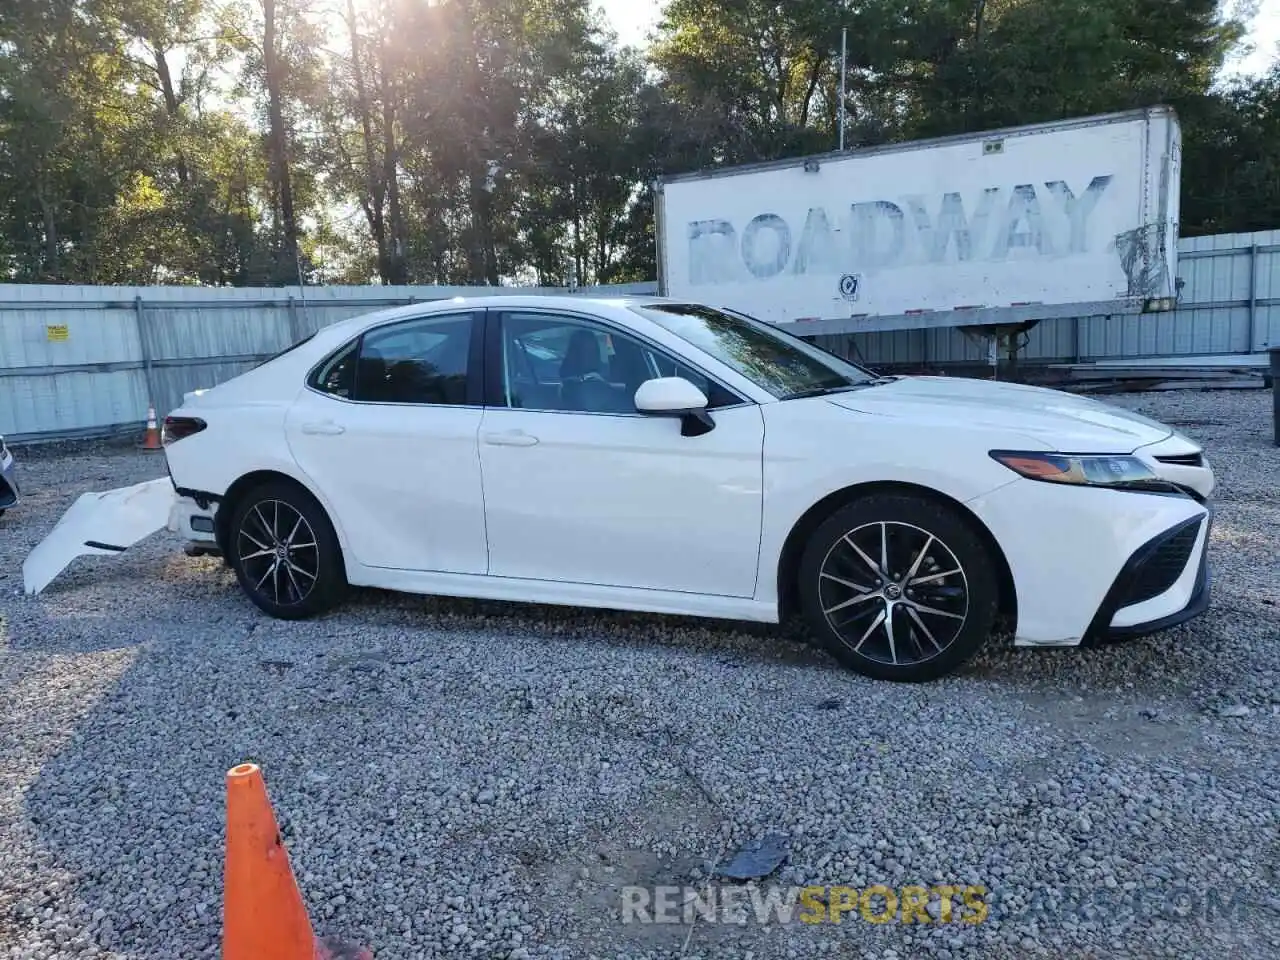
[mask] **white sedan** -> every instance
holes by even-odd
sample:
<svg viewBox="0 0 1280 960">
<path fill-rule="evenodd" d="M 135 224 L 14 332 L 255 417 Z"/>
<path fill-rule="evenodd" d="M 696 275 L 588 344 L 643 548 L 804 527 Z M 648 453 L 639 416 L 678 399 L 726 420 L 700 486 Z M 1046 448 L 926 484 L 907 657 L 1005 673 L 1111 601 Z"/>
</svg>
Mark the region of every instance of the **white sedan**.
<svg viewBox="0 0 1280 960">
<path fill-rule="evenodd" d="M 1164 425 L 1109 405 L 1052 390 L 963 378 L 878 376 L 762 322 L 708 306 L 653 298 L 507 296 L 445 301 L 390 309 L 334 324 L 244 375 L 189 397 L 164 420 L 165 452 L 176 495 L 168 526 L 225 557 L 253 603 L 274 617 L 301 619 L 333 607 L 351 584 L 410 592 L 772 622 L 798 615 L 845 666 L 876 678 L 915 681 L 944 676 L 973 655 L 1000 622 L 1020 646 L 1064 646 L 1153 632 L 1196 616 L 1208 606 L 1206 555 L 1214 477 L 1200 446 Z"/>
</svg>

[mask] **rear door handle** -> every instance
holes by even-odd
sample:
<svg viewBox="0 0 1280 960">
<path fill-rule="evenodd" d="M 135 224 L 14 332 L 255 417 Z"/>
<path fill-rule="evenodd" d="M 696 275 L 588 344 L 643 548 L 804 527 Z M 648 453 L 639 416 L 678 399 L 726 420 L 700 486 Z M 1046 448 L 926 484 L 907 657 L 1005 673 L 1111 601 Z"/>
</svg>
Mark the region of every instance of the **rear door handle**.
<svg viewBox="0 0 1280 960">
<path fill-rule="evenodd" d="M 483 436 L 485 442 L 492 445 L 519 446 L 532 446 L 539 442 L 537 438 L 520 430 L 513 430 L 500 432 L 487 432 Z"/>
<path fill-rule="evenodd" d="M 304 423 L 301 427 L 302 433 L 312 435 L 338 435 L 345 432 L 345 427 L 331 421 L 324 421 L 322 422 L 312 422 Z"/>
</svg>

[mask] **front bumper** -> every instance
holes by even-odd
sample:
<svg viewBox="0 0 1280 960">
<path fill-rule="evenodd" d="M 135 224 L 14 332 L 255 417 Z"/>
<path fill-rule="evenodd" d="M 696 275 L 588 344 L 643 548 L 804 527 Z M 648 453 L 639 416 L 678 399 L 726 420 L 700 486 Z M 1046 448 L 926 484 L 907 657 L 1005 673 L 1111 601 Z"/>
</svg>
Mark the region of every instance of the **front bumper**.
<svg viewBox="0 0 1280 960">
<path fill-rule="evenodd" d="M 986 525 L 1005 554 L 1015 591 L 1017 624 L 1014 641 L 1020 647 L 1067 647 L 1088 643 L 1097 635 L 1128 636 L 1153 632 L 1202 613 L 1208 601 L 1207 550 L 1210 510 L 1191 496 L 1067 487 L 1022 478 L 968 503 Z"/>
<path fill-rule="evenodd" d="M 0 510 L 5 510 L 17 505 L 20 499 L 21 493 L 17 477 L 17 466 L 11 451 L 6 448 L 0 439 Z"/>
<path fill-rule="evenodd" d="M 1091 625 L 1086 641 L 1119 640 L 1147 635 L 1184 623 L 1204 613 L 1209 607 L 1211 595 L 1211 577 L 1208 556 L 1208 543 L 1213 521 L 1213 509 L 1209 506 L 1204 517 L 1184 521 L 1154 538 L 1131 556 L 1111 587 Z"/>
</svg>

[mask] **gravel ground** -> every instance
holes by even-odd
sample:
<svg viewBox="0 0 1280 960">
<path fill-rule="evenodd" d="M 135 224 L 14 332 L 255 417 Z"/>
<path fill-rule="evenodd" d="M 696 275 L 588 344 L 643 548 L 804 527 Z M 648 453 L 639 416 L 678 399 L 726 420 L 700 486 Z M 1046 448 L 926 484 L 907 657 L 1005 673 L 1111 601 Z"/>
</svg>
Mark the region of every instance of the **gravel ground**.
<svg viewBox="0 0 1280 960">
<path fill-rule="evenodd" d="M 1256 391 L 1118 397 L 1205 440 L 1222 485 L 1212 550 L 1217 592 L 1209 615 L 1159 637 L 1087 652 L 990 650 L 961 675 L 923 688 L 873 683 L 840 670 L 828 657 L 767 630 L 693 621 L 362 593 L 324 620 L 289 625 L 256 614 L 217 560 L 186 558 L 166 533 L 117 558 L 81 558 L 39 598 L 22 598 L 20 562 L 77 495 L 160 475 L 160 461 L 128 447 L 82 444 L 19 450 L 29 498 L 0 524 L 0 957 L 214 958 L 220 929 L 224 771 L 244 759 L 260 762 L 317 929 L 370 946 L 378 958 L 459 957 L 1264 957 L 1280 952 L 1278 768 L 1280 616 L 1280 452 L 1270 446 L 1269 396 Z M 741 844 L 771 832 L 787 836 L 791 858 L 768 884 L 982 886 L 989 890 L 985 923 L 869 924 L 854 911 L 839 924 L 620 923 L 623 885 L 693 885 Z"/>
</svg>

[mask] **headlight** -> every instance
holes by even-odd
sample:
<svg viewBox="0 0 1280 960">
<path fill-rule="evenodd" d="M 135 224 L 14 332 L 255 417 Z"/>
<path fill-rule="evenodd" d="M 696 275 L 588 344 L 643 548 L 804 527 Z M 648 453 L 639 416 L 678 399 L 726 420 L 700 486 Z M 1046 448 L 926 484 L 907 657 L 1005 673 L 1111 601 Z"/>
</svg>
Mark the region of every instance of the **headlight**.
<svg viewBox="0 0 1280 960">
<path fill-rule="evenodd" d="M 1020 451 L 994 450 L 989 453 L 995 460 L 1021 476 L 1029 479 L 1071 485 L 1164 492 L 1181 492 L 1176 485 L 1159 477 L 1139 458 L 1129 455 L 1064 454 Z"/>
</svg>

